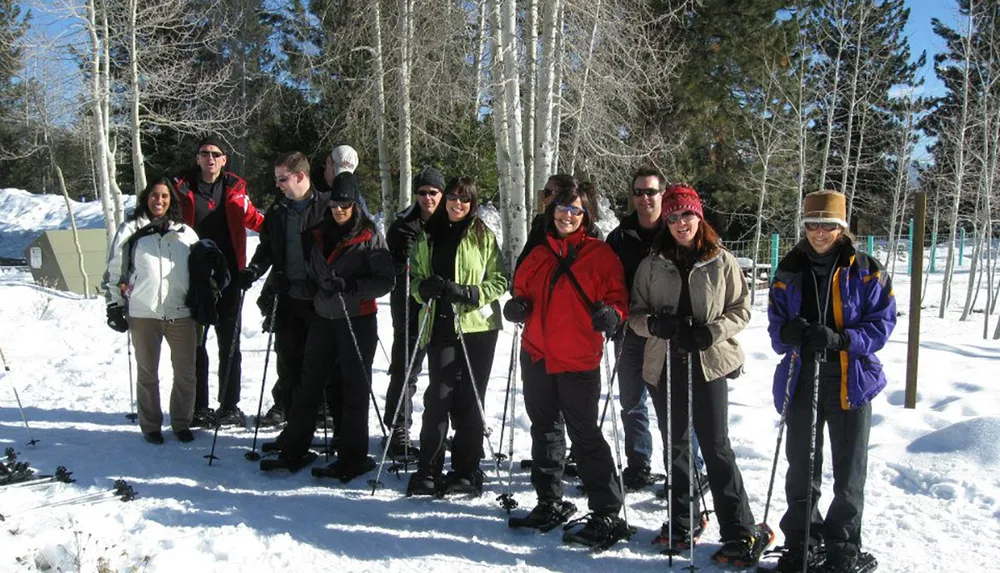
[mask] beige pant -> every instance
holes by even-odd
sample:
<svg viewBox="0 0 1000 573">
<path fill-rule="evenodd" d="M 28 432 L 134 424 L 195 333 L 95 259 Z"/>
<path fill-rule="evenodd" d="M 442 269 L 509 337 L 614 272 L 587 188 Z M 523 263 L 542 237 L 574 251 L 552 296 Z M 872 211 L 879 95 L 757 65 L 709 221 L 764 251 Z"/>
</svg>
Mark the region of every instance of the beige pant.
<svg viewBox="0 0 1000 573">
<path fill-rule="evenodd" d="M 170 349 L 173 374 L 173 383 L 170 400 L 170 418 L 173 431 L 188 429 L 192 419 L 195 401 L 195 354 L 197 343 L 197 333 L 196 322 L 190 317 L 170 321 L 157 319 L 129 317 L 129 323 L 137 364 L 137 393 L 139 424 L 142 432 L 160 431 L 163 421 L 160 400 L 158 370 L 162 340 L 166 339 Z"/>
</svg>

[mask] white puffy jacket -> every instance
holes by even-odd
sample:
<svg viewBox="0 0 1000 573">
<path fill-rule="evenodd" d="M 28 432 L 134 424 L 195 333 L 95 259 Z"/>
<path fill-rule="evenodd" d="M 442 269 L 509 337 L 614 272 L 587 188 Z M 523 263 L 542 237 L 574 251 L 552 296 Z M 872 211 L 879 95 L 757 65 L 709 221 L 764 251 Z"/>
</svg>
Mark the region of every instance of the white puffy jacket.
<svg viewBox="0 0 1000 573">
<path fill-rule="evenodd" d="M 130 317 L 170 320 L 191 316 L 191 310 L 185 303 L 190 281 L 189 276 L 188 260 L 191 248 L 199 239 L 194 230 L 182 223 L 170 222 L 166 233 L 155 232 L 141 237 L 136 240 L 132 249 L 132 270 L 129 276 L 121 276 L 128 271 L 128 251 L 129 238 L 149 224 L 149 220 L 144 216 L 123 223 L 119 228 L 108 254 L 108 263 L 104 286 L 108 304 L 124 305 L 127 298 L 128 313 Z"/>
</svg>

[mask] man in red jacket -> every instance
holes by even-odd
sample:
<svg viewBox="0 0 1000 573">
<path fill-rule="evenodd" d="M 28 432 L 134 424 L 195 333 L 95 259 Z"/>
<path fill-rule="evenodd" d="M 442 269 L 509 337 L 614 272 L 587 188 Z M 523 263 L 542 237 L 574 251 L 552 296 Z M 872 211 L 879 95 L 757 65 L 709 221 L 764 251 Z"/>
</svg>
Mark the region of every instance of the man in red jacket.
<svg viewBox="0 0 1000 573">
<path fill-rule="evenodd" d="M 240 291 L 237 274 L 246 267 L 246 252 L 247 228 L 258 232 L 264 219 L 247 197 L 245 180 L 229 171 L 225 171 L 228 155 L 224 141 L 210 135 L 199 142 L 196 154 L 197 169 L 174 179 L 173 183 L 179 198 L 185 223 L 193 227 L 201 239 L 212 239 L 225 256 L 231 280 L 221 294 L 217 307 L 219 318 L 215 326 L 219 350 L 219 408 L 216 413 L 208 407 L 208 355 L 204 343 L 199 346 L 196 357 L 197 367 L 196 406 L 192 426 L 209 424 L 217 420 L 224 425 L 245 425 L 245 417 L 238 407 L 241 387 L 241 355 L 238 335 L 241 324 L 239 313 Z M 228 371 L 228 383 L 225 378 Z"/>
</svg>

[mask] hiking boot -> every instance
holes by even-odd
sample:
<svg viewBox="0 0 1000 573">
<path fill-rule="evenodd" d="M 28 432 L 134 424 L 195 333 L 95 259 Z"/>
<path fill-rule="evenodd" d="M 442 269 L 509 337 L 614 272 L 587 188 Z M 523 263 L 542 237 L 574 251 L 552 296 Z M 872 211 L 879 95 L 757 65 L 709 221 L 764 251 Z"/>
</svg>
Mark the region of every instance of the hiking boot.
<svg viewBox="0 0 1000 573">
<path fill-rule="evenodd" d="M 190 428 L 211 427 L 215 425 L 215 412 L 212 408 L 206 407 L 199 407 L 194 410 L 191 422 L 189 425 Z"/>
<path fill-rule="evenodd" d="M 265 459 L 260 462 L 260 470 L 266 472 L 281 470 L 286 470 L 291 473 L 295 473 L 307 466 L 317 459 L 318 455 L 314 452 L 308 451 L 304 454 L 297 457 L 291 457 L 280 455 L 274 459 Z"/>
<path fill-rule="evenodd" d="M 622 474 L 623 482 L 626 488 L 630 490 L 641 490 L 648 486 L 657 484 L 663 480 L 665 476 L 661 474 L 653 474 L 648 466 L 642 465 L 630 465 L 623 470 Z"/>
<path fill-rule="evenodd" d="M 194 435 L 190 429 L 184 429 L 173 432 L 180 442 L 184 443 L 188 443 L 194 440 Z"/>
<path fill-rule="evenodd" d="M 674 523 L 672 529 L 668 523 L 664 523 L 661 527 L 660 534 L 651 541 L 654 544 L 666 546 L 668 550 L 686 550 L 690 548 L 691 544 L 691 533 L 688 528 Z M 707 525 L 707 518 L 703 513 L 693 533 L 693 539 L 696 544 Z"/>
<path fill-rule="evenodd" d="M 389 448 L 388 453 L 393 459 L 405 457 L 409 459 L 415 459 L 419 454 L 419 449 L 412 444 L 409 434 L 405 427 L 398 426 L 393 428 L 392 433 L 389 439 Z"/>
<path fill-rule="evenodd" d="M 245 427 L 246 419 L 244 414 L 237 406 L 225 406 L 216 411 L 216 422 L 221 426 L 226 426 Z"/>
<path fill-rule="evenodd" d="M 415 496 L 438 496 L 439 484 L 442 479 L 440 475 L 436 475 L 424 470 L 419 470 L 410 477 L 406 493 L 407 497 Z"/>
<path fill-rule="evenodd" d="M 479 468 L 470 473 L 451 471 L 445 476 L 444 485 L 441 493 L 445 495 L 452 494 L 469 494 L 478 496 L 482 494 L 485 475 Z"/>
<path fill-rule="evenodd" d="M 750 567 L 757 564 L 766 548 L 773 542 L 774 533 L 767 525 L 759 524 L 754 527 L 754 533 L 748 536 L 724 541 L 722 547 L 711 556 L 712 560 L 742 568 Z"/>
<path fill-rule="evenodd" d="M 261 427 L 277 427 L 282 425 L 286 422 L 283 410 L 279 405 L 273 405 L 266 413 L 265 415 L 260 418 L 258 422 Z"/>
<path fill-rule="evenodd" d="M 563 538 L 563 543 L 577 543 L 591 548 L 598 551 L 603 551 L 621 540 L 628 540 L 636 529 L 628 527 L 622 519 L 614 515 L 592 513 L 563 527 L 565 531 Z M 582 528 L 574 529 L 574 526 L 584 521 L 587 520 Z"/>
<path fill-rule="evenodd" d="M 161 431 L 151 431 L 143 434 L 145 440 L 150 443 L 156 445 L 162 445 L 164 442 L 164 437 Z"/>
<path fill-rule="evenodd" d="M 315 477 L 329 477 L 338 479 L 343 483 L 347 483 L 355 478 L 372 470 L 375 466 L 375 461 L 371 456 L 366 456 L 360 460 L 345 460 L 339 459 L 323 468 L 313 468 L 311 473 Z"/>
<path fill-rule="evenodd" d="M 549 500 L 540 502 L 525 517 L 511 517 L 508 522 L 509 528 L 521 527 L 537 529 L 544 533 L 549 531 L 566 522 L 577 510 L 576 506 L 571 502 L 560 500 Z"/>
<path fill-rule="evenodd" d="M 801 573 L 804 554 L 802 547 L 798 546 L 793 547 L 781 546 L 767 552 L 767 556 L 775 554 L 779 555 L 776 565 L 769 570 L 779 573 Z M 808 560 L 808 567 L 807 571 L 814 573 L 819 572 L 824 563 L 826 558 L 824 551 L 813 544 Z M 760 570 L 767 569 L 761 565 Z"/>
</svg>

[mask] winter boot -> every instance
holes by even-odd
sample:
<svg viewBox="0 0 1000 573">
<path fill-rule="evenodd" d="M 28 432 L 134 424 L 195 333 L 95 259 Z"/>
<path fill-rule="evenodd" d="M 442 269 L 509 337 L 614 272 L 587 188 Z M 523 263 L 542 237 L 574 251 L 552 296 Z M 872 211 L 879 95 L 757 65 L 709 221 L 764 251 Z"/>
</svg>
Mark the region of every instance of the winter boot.
<svg viewBox="0 0 1000 573">
<path fill-rule="evenodd" d="M 816 569 L 818 573 L 868 573 L 877 569 L 877 562 L 871 554 L 860 552 L 854 545 L 828 543 L 826 549 L 826 559 L 824 564 Z"/>
<path fill-rule="evenodd" d="M 648 486 L 657 484 L 665 479 L 665 475 L 651 472 L 649 466 L 645 465 L 629 465 L 622 471 L 623 482 L 626 488 L 630 490 L 641 490 Z"/>
<path fill-rule="evenodd" d="M 291 458 L 281 455 L 274 459 L 265 459 L 260 462 L 260 470 L 266 472 L 284 470 L 295 473 L 307 466 L 318 458 L 318 454 L 312 451 L 308 451 L 301 456 L 295 458 Z"/>
<path fill-rule="evenodd" d="M 246 419 L 244 414 L 237 406 L 223 406 L 216 413 L 216 421 L 220 426 L 245 427 L 246 423 Z"/>
<path fill-rule="evenodd" d="M 664 523 L 661 527 L 660 534 L 652 540 L 652 544 L 666 546 L 665 552 L 689 549 L 692 537 L 688 528 L 675 523 L 672 528 L 672 537 L 670 536 L 671 530 L 669 524 Z M 707 518 L 703 513 L 692 534 L 696 544 L 707 525 Z"/>
<path fill-rule="evenodd" d="M 479 468 L 470 473 L 451 471 L 445 476 L 444 484 L 441 495 L 452 495 L 467 494 L 477 496 L 482 494 L 485 475 Z"/>
<path fill-rule="evenodd" d="M 375 466 L 375 461 L 371 456 L 366 456 L 360 460 L 343 460 L 339 459 L 323 468 L 313 468 L 311 473 L 315 477 L 330 477 L 338 479 L 343 483 L 347 483 L 355 478 L 372 470 Z"/>
<path fill-rule="evenodd" d="M 439 491 L 439 483 L 444 480 L 438 473 L 437 475 L 425 470 L 419 470 L 410 476 L 406 493 L 407 497 L 418 496 L 437 496 Z"/>
<path fill-rule="evenodd" d="M 565 523 L 577 510 L 576 506 L 571 502 L 559 500 L 560 501 L 541 501 L 525 517 L 511 517 L 508 521 L 509 527 L 514 528 L 520 527 L 533 528 L 545 533 Z"/>
<path fill-rule="evenodd" d="M 152 431 L 143 434 L 146 441 L 152 444 L 157 445 L 162 445 L 164 442 L 164 437 L 161 431 Z"/>
<path fill-rule="evenodd" d="M 389 455 L 395 462 L 407 462 L 414 463 L 419 455 L 419 449 L 413 445 L 410 439 L 409 433 L 405 427 L 396 425 L 393 429 L 389 439 Z"/>
<path fill-rule="evenodd" d="M 802 562 L 805 557 L 802 547 L 780 546 L 765 553 L 765 557 L 777 555 L 778 559 L 776 564 L 772 568 L 765 565 L 759 566 L 757 570 L 761 572 L 773 571 L 779 573 L 802 573 Z M 812 545 L 808 557 L 808 573 L 818 573 L 825 562 L 826 556 L 822 546 Z"/>
<path fill-rule="evenodd" d="M 280 442 L 276 441 L 270 442 L 262 442 L 261 449 L 262 453 L 267 454 L 272 453 L 276 453 L 281 451 L 281 447 Z"/>
<path fill-rule="evenodd" d="M 624 520 L 614 515 L 592 513 L 582 518 L 574 521 L 564 526 L 563 542 L 580 544 L 591 548 L 596 551 L 602 551 L 609 548 L 619 541 L 629 539 L 638 529 L 627 526 Z M 582 528 L 574 527 L 587 520 Z"/>
<path fill-rule="evenodd" d="M 213 427 L 215 423 L 215 412 L 212 408 L 206 407 L 195 408 L 189 428 L 209 427 Z"/>
<path fill-rule="evenodd" d="M 712 560 L 742 568 L 750 567 L 758 563 L 763 553 L 773 541 L 774 534 L 770 527 L 763 524 L 759 524 L 754 527 L 754 533 L 749 536 L 725 541 L 720 549 L 711 556 Z"/>
<path fill-rule="evenodd" d="M 281 427 L 285 422 L 285 418 L 283 410 L 280 406 L 276 404 L 271 407 L 264 416 L 259 419 L 259 425 L 262 427 Z"/>
<path fill-rule="evenodd" d="M 182 429 L 174 432 L 175 435 L 180 442 L 185 443 L 189 443 L 195 439 L 194 435 L 190 429 Z"/>
</svg>

